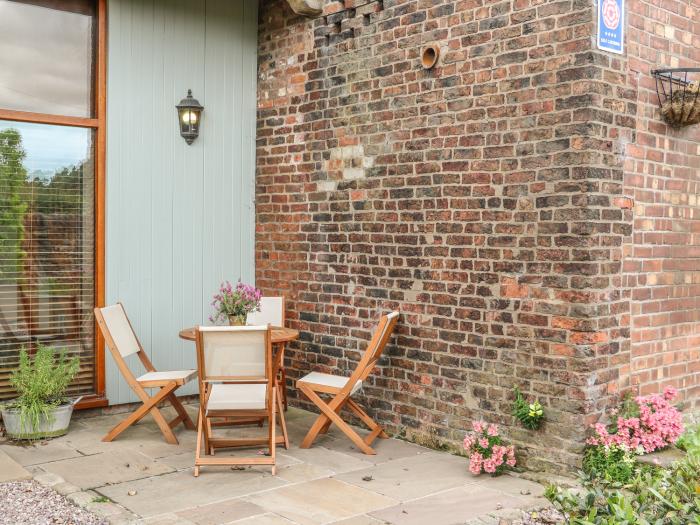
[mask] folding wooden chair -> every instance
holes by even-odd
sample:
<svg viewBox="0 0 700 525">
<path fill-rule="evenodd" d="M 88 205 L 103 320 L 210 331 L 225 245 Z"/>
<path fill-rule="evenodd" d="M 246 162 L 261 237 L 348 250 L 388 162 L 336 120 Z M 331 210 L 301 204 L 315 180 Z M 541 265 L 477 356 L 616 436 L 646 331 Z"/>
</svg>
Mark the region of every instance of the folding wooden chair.
<svg viewBox="0 0 700 525">
<path fill-rule="evenodd" d="M 311 372 L 296 382 L 297 388 L 322 411 L 302 441 L 301 448 L 309 448 L 319 433 L 326 433 L 331 423 L 335 423 L 346 436 L 361 450 L 366 454 L 376 454 L 371 445 L 377 437 L 384 438 L 388 437 L 380 426 L 350 397 L 362 388 L 362 383 L 372 371 L 378 361 L 398 319 L 399 313 L 393 312 L 382 317 L 356 369 L 350 377 L 339 376 L 316 372 Z M 371 430 L 363 440 L 342 418 L 339 413 L 345 405 Z M 318 394 L 325 394 L 331 396 L 331 401 L 325 402 Z"/>
<path fill-rule="evenodd" d="M 262 297 L 260 303 L 260 311 L 251 313 L 247 316 L 247 325 L 270 325 L 274 327 L 285 327 L 286 319 L 286 306 L 284 296 L 272 296 L 268 297 Z M 280 375 L 278 383 L 281 398 L 282 398 L 285 411 L 287 410 L 288 406 L 286 386 L 286 372 L 284 366 L 284 343 L 280 343 L 278 350 L 281 354 L 279 359 L 280 365 L 279 373 Z"/>
<path fill-rule="evenodd" d="M 194 475 L 198 477 L 200 467 L 208 465 L 271 465 L 274 476 L 276 443 L 282 443 L 287 449 L 288 441 L 283 414 L 279 414 L 283 436 L 276 437 L 277 412 L 281 408 L 275 379 L 278 369 L 273 360 L 269 326 L 213 326 L 215 327 L 197 327 L 196 335 L 200 401 Z M 213 436 L 211 418 L 232 418 L 230 417 L 267 418 L 269 427 L 267 438 L 232 439 Z M 269 448 L 269 456 L 215 458 L 201 456 L 202 444 L 205 454 L 213 456 L 216 448 L 249 447 L 266 443 Z"/>
<path fill-rule="evenodd" d="M 177 445 L 178 441 L 172 430 L 178 423 L 183 423 L 187 429 L 195 430 L 195 426 L 184 408 L 175 395 L 175 390 L 195 377 L 197 370 L 163 371 L 156 371 L 135 334 L 121 303 L 94 309 L 95 316 L 106 343 L 120 371 L 131 388 L 143 403 L 138 409 L 117 425 L 104 436 L 102 440 L 108 442 L 113 440 L 127 428 L 151 413 L 168 443 Z M 136 378 L 124 359 L 136 353 L 147 372 Z M 167 399 L 178 414 L 176 418 L 168 422 L 158 408 L 158 404 Z M 148 394 L 145 388 L 158 388 L 159 390 L 153 397 Z"/>
</svg>

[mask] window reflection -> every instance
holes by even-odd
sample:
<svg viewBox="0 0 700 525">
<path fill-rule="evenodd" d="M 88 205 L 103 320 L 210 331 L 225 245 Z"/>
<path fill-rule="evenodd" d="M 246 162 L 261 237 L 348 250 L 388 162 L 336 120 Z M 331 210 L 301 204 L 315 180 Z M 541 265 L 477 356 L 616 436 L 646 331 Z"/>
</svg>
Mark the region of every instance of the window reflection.
<svg viewBox="0 0 700 525">
<path fill-rule="evenodd" d="M 47 0 L 27 3 L 5 0 L 0 0 L 0 108 L 43 113 L 85 117 L 93 116 L 92 100 L 93 66 L 93 17 L 91 13 L 91 3 L 74 1 L 71 11 L 50 8 L 58 2 Z"/>
<path fill-rule="evenodd" d="M 94 363 L 92 309 L 94 301 L 94 188 L 93 131 L 89 129 L 0 121 L 0 250 L 0 399 L 11 396 L 7 381 L 10 371 L 16 366 L 19 350 L 23 346 L 33 350 L 39 343 L 66 350 L 81 357 L 81 373 L 72 391 L 88 393 L 94 390 Z"/>
</svg>

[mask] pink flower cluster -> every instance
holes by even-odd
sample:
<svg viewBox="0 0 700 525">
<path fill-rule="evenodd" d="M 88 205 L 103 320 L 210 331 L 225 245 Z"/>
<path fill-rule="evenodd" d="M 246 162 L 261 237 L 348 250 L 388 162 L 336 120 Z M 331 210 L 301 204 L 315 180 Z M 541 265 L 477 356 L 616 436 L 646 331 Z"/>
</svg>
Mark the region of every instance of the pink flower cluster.
<svg viewBox="0 0 700 525">
<path fill-rule="evenodd" d="M 638 408 L 638 416 L 632 417 L 617 417 L 615 428 L 611 429 L 600 423 L 593 425 L 595 436 L 588 439 L 587 443 L 591 445 L 623 445 L 633 450 L 638 450 L 640 447 L 647 453 L 666 447 L 676 442 L 684 431 L 681 414 L 670 402 L 676 397 L 677 392 L 674 388 L 669 386 L 664 390 L 663 395 L 656 394 L 636 397 L 635 402 Z"/>
<path fill-rule="evenodd" d="M 469 456 L 470 461 L 469 469 L 471 473 L 477 475 L 483 472 L 494 474 L 501 474 L 506 467 L 515 467 L 516 461 L 513 446 L 504 445 L 499 435 L 498 425 L 476 421 L 472 423 L 473 431 L 467 434 L 464 439 L 463 445 Z"/>
</svg>

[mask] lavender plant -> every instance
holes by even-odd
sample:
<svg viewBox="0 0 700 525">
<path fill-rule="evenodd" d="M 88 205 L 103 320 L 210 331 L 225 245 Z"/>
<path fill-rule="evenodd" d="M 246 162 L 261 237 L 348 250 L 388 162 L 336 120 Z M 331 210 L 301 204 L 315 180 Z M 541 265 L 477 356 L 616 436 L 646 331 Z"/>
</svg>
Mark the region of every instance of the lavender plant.
<svg viewBox="0 0 700 525">
<path fill-rule="evenodd" d="M 228 320 L 230 324 L 244 325 L 248 314 L 259 310 L 262 294 L 260 290 L 251 285 L 244 284 L 239 280 L 235 287 L 228 281 L 222 283 L 218 293 L 214 295 L 211 305 L 215 308 L 215 314 L 210 317 L 210 321 L 215 322 L 223 320 Z"/>
</svg>

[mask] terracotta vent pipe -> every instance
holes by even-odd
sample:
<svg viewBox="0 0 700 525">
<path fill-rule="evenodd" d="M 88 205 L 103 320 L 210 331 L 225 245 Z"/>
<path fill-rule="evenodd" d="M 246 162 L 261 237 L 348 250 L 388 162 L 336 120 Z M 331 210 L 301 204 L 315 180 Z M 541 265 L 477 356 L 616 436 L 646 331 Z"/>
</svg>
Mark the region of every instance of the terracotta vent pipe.
<svg viewBox="0 0 700 525">
<path fill-rule="evenodd" d="M 422 65 L 424 69 L 432 69 L 436 64 L 439 58 L 440 54 L 440 49 L 437 43 L 432 43 L 425 46 L 422 51 L 421 58 Z"/>
</svg>

